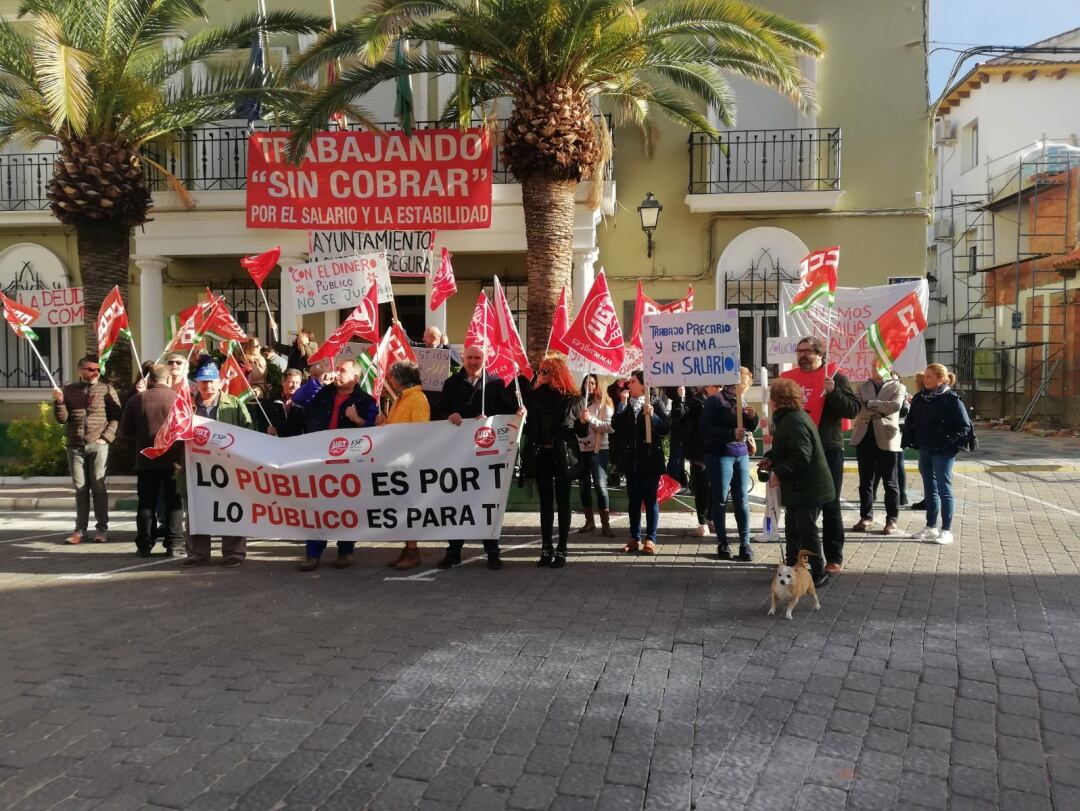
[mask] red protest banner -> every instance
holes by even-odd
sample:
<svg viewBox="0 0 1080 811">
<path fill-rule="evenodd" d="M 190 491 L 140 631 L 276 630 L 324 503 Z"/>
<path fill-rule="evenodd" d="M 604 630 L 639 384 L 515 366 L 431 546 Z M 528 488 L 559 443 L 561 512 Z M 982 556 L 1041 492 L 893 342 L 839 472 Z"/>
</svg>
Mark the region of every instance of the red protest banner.
<svg viewBox="0 0 1080 811">
<path fill-rule="evenodd" d="M 463 230 L 488 228 L 491 224 L 492 178 L 492 151 L 487 131 L 479 128 L 466 130 L 415 130 L 410 136 L 402 132 L 321 132 L 313 138 L 299 167 L 287 160 L 288 132 L 253 133 L 249 139 L 247 186 L 247 227 L 304 230 Z"/>
</svg>

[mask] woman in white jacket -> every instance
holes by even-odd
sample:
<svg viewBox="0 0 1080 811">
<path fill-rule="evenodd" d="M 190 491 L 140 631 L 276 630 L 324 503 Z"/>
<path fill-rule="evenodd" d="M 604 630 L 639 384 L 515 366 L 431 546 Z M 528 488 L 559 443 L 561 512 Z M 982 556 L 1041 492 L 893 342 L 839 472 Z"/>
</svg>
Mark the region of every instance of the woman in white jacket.
<svg viewBox="0 0 1080 811">
<path fill-rule="evenodd" d="M 595 530 L 594 513 L 592 503 L 592 491 L 595 490 L 603 536 L 614 537 L 615 533 L 610 529 L 607 478 L 607 470 L 609 451 L 609 436 L 612 432 L 611 421 L 614 407 L 595 374 L 588 374 L 582 382 L 582 397 L 587 403 L 587 408 L 582 410 L 580 420 L 590 427 L 586 436 L 578 438 L 580 453 L 580 491 L 585 523 L 577 532 L 586 533 Z"/>
</svg>

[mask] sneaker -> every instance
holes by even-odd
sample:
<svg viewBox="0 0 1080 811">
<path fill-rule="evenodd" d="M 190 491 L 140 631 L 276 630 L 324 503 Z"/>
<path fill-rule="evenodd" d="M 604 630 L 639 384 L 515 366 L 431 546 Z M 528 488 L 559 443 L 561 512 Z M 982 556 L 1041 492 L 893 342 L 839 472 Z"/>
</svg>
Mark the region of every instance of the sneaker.
<svg viewBox="0 0 1080 811">
<path fill-rule="evenodd" d="M 64 542 L 64 544 L 69 545 L 75 545 L 79 544 L 83 541 L 84 537 L 82 532 L 78 531 L 74 531 Z"/>
<path fill-rule="evenodd" d="M 829 573 L 823 573 L 817 578 L 813 581 L 816 589 L 821 588 L 829 583 L 831 579 Z"/>
<path fill-rule="evenodd" d="M 951 530 L 942 530 L 938 536 L 934 539 L 934 542 L 940 545 L 946 545 L 954 543 L 954 537 Z"/>
<path fill-rule="evenodd" d="M 205 565 L 208 561 L 202 559 L 188 557 L 181 561 L 182 567 L 188 568 Z"/>
<path fill-rule="evenodd" d="M 94 542 L 99 543 L 106 543 L 108 540 L 107 531 L 97 531 L 94 536 Z"/>
<path fill-rule="evenodd" d="M 298 568 L 302 572 L 311 572 L 318 568 L 321 559 L 317 557 L 305 557 L 305 558 Z"/>
<path fill-rule="evenodd" d="M 939 532 L 935 527 L 927 526 L 913 537 L 919 540 L 934 541 L 938 538 Z"/>
<path fill-rule="evenodd" d="M 717 556 L 719 560 L 731 560 L 731 555 L 730 548 L 728 543 L 725 541 L 717 545 Z"/>
<path fill-rule="evenodd" d="M 753 555 L 751 547 L 749 544 L 741 544 L 739 549 L 738 560 L 741 562 L 753 562 Z"/>
<path fill-rule="evenodd" d="M 487 565 L 489 569 L 496 570 L 500 570 L 504 567 L 499 552 L 494 552 L 492 553 L 488 553 L 487 558 Z"/>
<path fill-rule="evenodd" d="M 702 524 L 697 527 L 687 532 L 687 535 L 693 537 L 702 537 L 706 536 L 707 532 L 707 525 Z"/>
<path fill-rule="evenodd" d="M 232 558 L 228 558 L 224 560 L 222 565 L 227 568 L 234 568 L 239 566 L 243 563 L 243 559 L 234 557 Z"/>
</svg>

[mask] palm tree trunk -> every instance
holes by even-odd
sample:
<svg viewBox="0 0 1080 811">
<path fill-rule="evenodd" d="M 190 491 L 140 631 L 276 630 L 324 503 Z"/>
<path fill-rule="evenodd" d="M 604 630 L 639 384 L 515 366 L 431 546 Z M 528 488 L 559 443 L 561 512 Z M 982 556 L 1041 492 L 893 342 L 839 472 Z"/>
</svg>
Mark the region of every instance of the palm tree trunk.
<svg viewBox="0 0 1080 811">
<path fill-rule="evenodd" d="M 130 227 L 112 223 L 79 222 L 76 227 L 78 253 L 85 303 L 85 348 L 87 354 L 96 354 L 98 350 L 95 323 L 103 300 L 114 286 L 118 286 L 126 306 L 128 302 L 128 280 L 130 261 Z M 106 375 L 120 393 L 127 389 L 133 379 L 130 345 L 122 339 L 115 348 L 109 359 Z M 143 317 L 155 317 L 155 314 L 143 314 Z"/>
<path fill-rule="evenodd" d="M 546 347 L 555 309 L 563 287 L 570 285 L 572 275 L 575 198 L 577 183 L 572 180 L 553 180 L 534 173 L 522 181 L 522 192 L 527 248 L 526 259 L 528 300 L 527 307 L 527 351 L 536 369 Z"/>
</svg>

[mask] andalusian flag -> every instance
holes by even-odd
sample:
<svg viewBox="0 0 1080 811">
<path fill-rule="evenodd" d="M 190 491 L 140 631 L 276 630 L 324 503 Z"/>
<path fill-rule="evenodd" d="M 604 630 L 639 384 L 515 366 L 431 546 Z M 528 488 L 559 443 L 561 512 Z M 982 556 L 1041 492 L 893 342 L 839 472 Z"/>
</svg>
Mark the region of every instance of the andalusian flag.
<svg viewBox="0 0 1080 811">
<path fill-rule="evenodd" d="M 221 389 L 230 395 L 237 398 L 240 402 L 244 402 L 252 396 L 252 390 L 246 381 L 246 375 L 236 358 L 230 353 L 220 368 Z"/>
<path fill-rule="evenodd" d="M 361 389 L 377 399 L 378 397 L 374 390 L 374 384 L 378 376 L 378 368 L 372 356 L 366 352 L 357 355 L 354 359 L 360 368 L 358 384 Z M 374 351 L 376 347 L 372 346 L 369 351 Z"/>
<path fill-rule="evenodd" d="M 28 340 L 37 341 L 39 335 L 29 326 L 37 320 L 40 314 L 37 309 L 20 303 L 9 298 L 0 291 L 0 301 L 4 309 L 4 317 L 16 335 L 27 338 Z"/>
<path fill-rule="evenodd" d="M 799 264 L 799 279 L 800 285 L 788 309 L 789 314 L 804 311 L 821 299 L 827 297 L 827 304 L 831 309 L 835 304 L 835 293 L 837 286 L 837 274 L 839 258 L 839 245 L 809 254 Z"/>
<path fill-rule="evenodd" d="M 114 287 L 103 301 L 97 319 L 96 328 L 100 369 L 104 370 L 107 362 L 116 343 L 122 337 L 132 341 L 128 318 L 118 285 Z"/>
<path fill-rule="evenodd" d="M 878 358 L 878 368 L 885 371 L 890 370 L 912 340 L 927 328 L 927 322 L 917 293 L 913 291 L 894 305 L 871 324 L 867 331 L 867 339 Z"/>
</svg>

